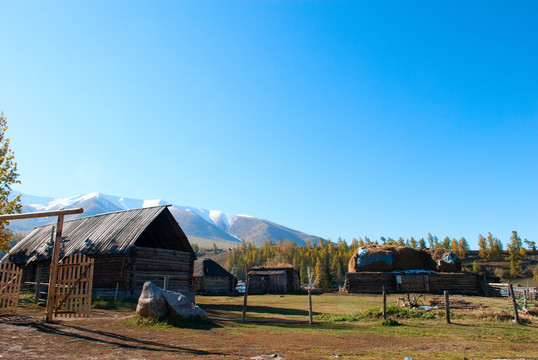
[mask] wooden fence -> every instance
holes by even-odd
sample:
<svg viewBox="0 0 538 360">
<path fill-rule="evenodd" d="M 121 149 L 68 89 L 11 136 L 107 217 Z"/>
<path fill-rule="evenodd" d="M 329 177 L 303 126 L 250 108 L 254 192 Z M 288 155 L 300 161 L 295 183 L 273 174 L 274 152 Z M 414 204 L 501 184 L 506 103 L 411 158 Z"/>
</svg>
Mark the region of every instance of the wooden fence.
<svg viewBox="0 0 538 360">
<path fill-rule="evenodd" d="M 517 285 L 513 285 L 514 295 L 515 293 L 516 298 L 526 298 L 530 300 L 538 300 L 538 287 L 533 287 Z M 509 291 L 509 284 L 501 283 L 488 283 L 488 293 L 492 295 L 508 297 L 510 296 Z"/>
<path fill-rule="evenodd" d="M 454 294 L 476 295 L 480 295 L 484 293 L 484 289 L 477 275 L 472 273 L 395 273 L 371 272 L 347 273 L 345 288 L 348 293 L 381 293 L 383 286 L 390 293 L 420 292 L 427 293 L 442 293 L 447 290 Z"/>
<path fill-rule="evenodd" d="M 58 266 L 58 271 L 57 282 L 54 306 L 54 317 L 88 317 L 90 313 L 92 290 L 94 260 L 82 254 L 76 254 L 62 260 Z"/>
<path fill-rule="evenodd" d="M 20 289 L 22 274 L 22 269 L 12 263 L 6 262 L 4 263 L 0 263 L 0 315 L 12 315 L 16 314 Z"/>
</svg>

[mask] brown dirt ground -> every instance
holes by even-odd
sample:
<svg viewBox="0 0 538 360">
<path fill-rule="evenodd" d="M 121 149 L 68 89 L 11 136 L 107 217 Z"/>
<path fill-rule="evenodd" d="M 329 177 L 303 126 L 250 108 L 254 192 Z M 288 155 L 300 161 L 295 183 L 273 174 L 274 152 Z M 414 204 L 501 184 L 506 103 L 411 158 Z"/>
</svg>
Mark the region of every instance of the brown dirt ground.
<svg viewBox="0 0 538 360">
<path fill-rule="evenodd" d="M 256 355 L 276 353 L 288 360 L 295 359 L 326 359 L 337 358 L 354 359 L 365 358 L 401 359 L 405 356 L 410 356 L 414 359 L 426 359 L 435 353 L 455 354 L 454 358 L 477 358 L 477 354 L 489 353 L 495 342 L 451 339 L 444 341 L 434 341 L 430 338 L 412 338 L 370 333 L 367 326 L 354 328 L 344 327 L 340 329 L 328 328 L 318 325 L 310 329 L 305 326 L 298 330 L 296 326 L 285 324 L 268 326 L 252 324 L 239 325 L 235 323 L 218 322 L 205 329 L 173 328 L 150 328 L 127 325 L 127 319 L 134 313 L 125 311 L 93 311 L 91 318 L 65 319 L 46 324 L 42 311 L 31 309 L 19 309 L 19 316 L 0 316 L 0 359 L 123 359 L 127 360 L 172 359 L 248 359 Z M 504 344 L 511 349 L 508 353 L 515 354 L 522 350 L 529 351 L 529 344 Z M 538 352 L 538 344 L 533 344 L 533 348 Z"/>
</svg>

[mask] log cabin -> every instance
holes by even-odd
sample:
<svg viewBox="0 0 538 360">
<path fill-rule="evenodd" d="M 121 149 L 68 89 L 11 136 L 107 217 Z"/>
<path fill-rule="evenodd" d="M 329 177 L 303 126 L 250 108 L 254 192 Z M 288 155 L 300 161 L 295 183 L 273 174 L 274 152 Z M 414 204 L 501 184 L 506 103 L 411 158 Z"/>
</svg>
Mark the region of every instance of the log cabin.
<svg viewBox="0 0 538 360">
<path fill-rule="evenodd" d="M 194 264 L 193 279 L 193 288 L 195 293 L 200 294 L 222 294 L 231 295 L 235 293 L 235 288 L 237 284 L 237 279 L 230 273 L 216 262 L 209 258 L 197 259 Z"/>
<path fill-rule="evenodd" d="M 280 294 L 289 293 L 300 289 L 300 283 L 297 271 L 291 266 L 284 267 L 280 267 L 268 268 L 264 267 L 254 268 L 248 272 L 249 288 L 249 294 Z"/>
<path fill-rule="evenodd" d="M 60 259 L 75 254 L 84 254 L 94 259 L 93 296 L 113 297 L 120 299 L 139 296 L 144 282 L 151 281 L 158 286 L 163 286 L 166 277 L 169 290 L 187 293 L 191 291 L 193 267 L 196 256 L 187 237 L 169 210 L 167 206 L 151 207 L 113 212 L 68 220 L 64 222 L 60 252 Z M 37 227 L 15 246 L 11 250 L 3 259 L 23 267 L 23 282 L 48 283 L 54 224 Z"/>
</svg>

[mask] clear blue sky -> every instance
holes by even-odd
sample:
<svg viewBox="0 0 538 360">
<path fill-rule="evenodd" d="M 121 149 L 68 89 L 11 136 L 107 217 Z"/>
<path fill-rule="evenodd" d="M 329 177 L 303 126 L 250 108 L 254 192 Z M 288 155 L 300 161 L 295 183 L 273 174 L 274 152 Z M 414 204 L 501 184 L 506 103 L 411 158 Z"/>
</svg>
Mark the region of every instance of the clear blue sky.
<svg viewBox="0 0 538 360">
<path fill-rule="evenodd" d="M 258 216 L 324 238 L 387 237 L 464 236 L 475 248 L 477 235 L 491 232 L 506 243 L 513 229 L 526 239 L 538 241 L 538 1 L 124 1 L 1 1 L 0 110 L 8 116 L 9 133 L 21 176 L 15 189 L 32 195 L 69 197 L 93 191 L 139 199 L 163 199 L 172 203 Z"/>
</svg>

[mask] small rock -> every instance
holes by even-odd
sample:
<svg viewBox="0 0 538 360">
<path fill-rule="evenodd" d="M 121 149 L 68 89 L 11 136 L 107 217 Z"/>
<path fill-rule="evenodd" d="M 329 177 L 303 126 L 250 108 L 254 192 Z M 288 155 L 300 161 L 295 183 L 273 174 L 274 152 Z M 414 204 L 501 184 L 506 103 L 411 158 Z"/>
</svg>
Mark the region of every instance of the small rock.
<svg viewBox="0 0 538 360">
<path fill-rule="evenodd" d="M 252 357 L 249 359 L 256 360 L 268 360 L 272 359 L 277 360 L 285 360 L 285 359 L 281 357 L 275 353 L 276 354 L 268 354 L 260 355 L 253 357 Z"/>
</svg>

